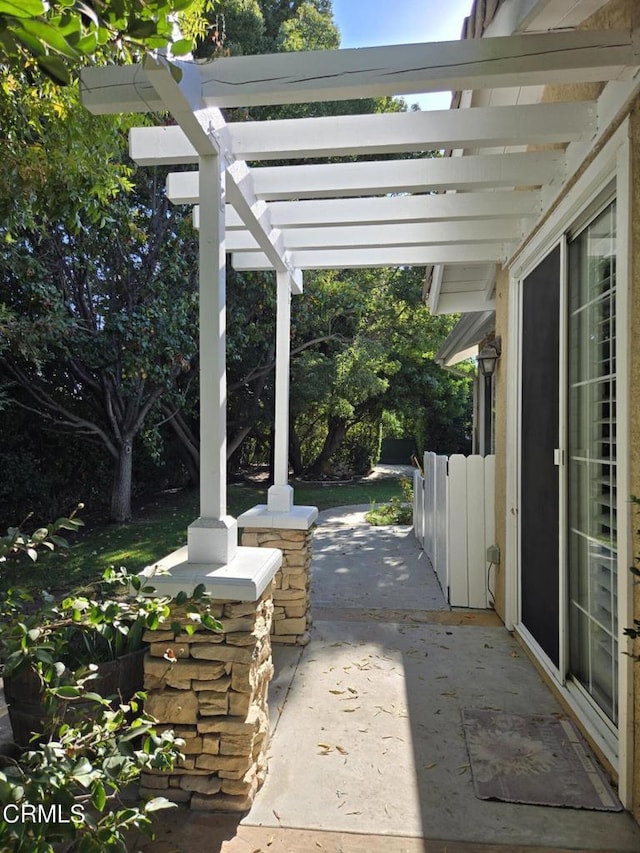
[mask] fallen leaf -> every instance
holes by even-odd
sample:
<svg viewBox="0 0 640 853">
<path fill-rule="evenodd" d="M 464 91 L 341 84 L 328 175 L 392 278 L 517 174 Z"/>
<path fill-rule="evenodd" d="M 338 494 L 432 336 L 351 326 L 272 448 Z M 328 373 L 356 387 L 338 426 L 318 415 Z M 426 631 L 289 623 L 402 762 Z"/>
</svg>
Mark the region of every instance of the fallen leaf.
<svg viewBox="0 0 640 853">
<path fill-rule="evenodd" d="M 331 749 L 331 745 L 327 743 L 321 742 L 320 742 L 316 745 L 319 747 L 325 749 Z"/>
<path fill-rule="evenodd" d="M 278 813 L 275 809 L 272 809 L 273 813 L 277 820 L 280 821 L 281 819 L 280 815 Z"/>
<path fill-rule="evenodd" d="M 343 708 L 342 711 L 346 713 L 350 713 L 354 712 L 360 708 L 360 706 L 355 707 L 357 708 Z"/>
<path fill-rule="evenodd" d="M 267 847 L 272 845 L 274 841 L 274 836 L 272 835 L 267 842 Z"/>
<path fill-rule="evenodd" d="M 518 652 L 517 651 L 513 651 L 511 654 L 511 657 L 514 658 L 519 658 L 520 656 Z"/>
<path fill-rule="evenodd" d="M 358 691 L 355 689 L 351 687 L 348 687 L 349 692 L 350 692 L 353 694 L 358 695 Z"/>
<path fill-rule="evenodd" d="M 361 811 L 350 811 L 352 812 L 348 812 L 347 815 L 360 815 L 361 813 Z"/>
<path fill-rule="evenodd" d="M 423 765 L 424 769 L 432 769 L 437 766 L 437 762 L 431 762 L 431 763 Z"/>
<path fill-rule="evenodd" d="M 337 695 L 341 695 L 345 693 L 347 691 L 343 690 L 331 689 L 328 691 L 332 694 Z"/>
<path fill-rule="evenodd" d="M 349 754 L 347 750 L 343 747 L 339 745 L 336 745 L 336 749 L 339 753 L 343 755 L 347 755 Z"/>
</svg>

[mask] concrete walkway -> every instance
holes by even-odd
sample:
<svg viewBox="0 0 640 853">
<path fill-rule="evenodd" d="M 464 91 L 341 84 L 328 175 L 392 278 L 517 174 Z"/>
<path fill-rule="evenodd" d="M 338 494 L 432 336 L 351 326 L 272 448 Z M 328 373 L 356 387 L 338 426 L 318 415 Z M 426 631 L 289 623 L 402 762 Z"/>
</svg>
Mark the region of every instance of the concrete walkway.
<svg viewBox="0 0 640 853">
<path fill-rule="evenodd" d="M 314 543 L 313 583 L 314 625 L 311 642 L 305 649 L 275 648 L 276 675 L 270 696 L 273 734 L 269 775 L 249 814 L 242 821 L 175 810 L 162 817 L 160 838 L 146 849 L 159 853 L 194 850 L 233 853 L 331 851 L 337 853 L 419 853 L 481 853 L 576 850 L 617 852 L 640 850 L 640 830 L 628 814 L 541 807 L 483 801 L 475 798 L 461 722 L 462 708 L 494 708 L 516 713 L 561 714 L 561 708 L 517 644 L 492 613 L 450 612 L 434 574 L 408 528 L 370 528 L 363 519 L 367 506 L 322 512 Z"/>
</svg>

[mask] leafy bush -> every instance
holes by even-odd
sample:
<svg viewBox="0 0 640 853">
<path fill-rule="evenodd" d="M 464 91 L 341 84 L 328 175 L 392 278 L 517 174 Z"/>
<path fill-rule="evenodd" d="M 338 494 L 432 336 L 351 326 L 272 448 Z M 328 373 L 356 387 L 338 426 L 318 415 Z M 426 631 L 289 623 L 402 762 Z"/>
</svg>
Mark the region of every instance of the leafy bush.
<svg viewBox="0 0 640 853">
<path fill-rule="evenodd" d="M 403 494 L 403 498 L 392 496 L 388 503 L 377 506 L 373 503 L 371 508 L 364 518 L 373 526 L 379 526 L 395 524 L 412 524 L 413 520 L 413 488 L 411 483 L 407 478 L 402 478 L 400 482 Z"/>
<path fill-rule="evenodd" d="M 140 709 L 145 694 L 137 691 L 127 703 L 90 691 L 99 675 L 99 661 L 112 660 L 142 645 L 144 629 L 155 630 L 169 620 L 174 635 L 202 628 L 215 631 L 222 627 L 210 613 L 204 586 L 196 587 L 191 598 L 181 592 L 173 599 L 153 597 L 146 578 L 110 568 L 91 595 L 71 595 L 58 602 L 45 593 L 37 603 L 27 591 L 10 589 L 0 601 L 0 657 L 3 678 L 28 675 L 27 683 L 33 679 L 40 709 L 31 748 L 0 756 L 0 803 L 3 819 L 0 823 L 0 849 L 23 853 L 103 853 L 107 851 L 126 851 L 125 834 L 133 827 L 151 835 L 151 812 L 174 805 L 161 796 L 141 805 L 121 802 L 122 788 L 138 779 L 143 769 L 171 769 L 181 756 L 183 742 L 170 731 L 158 731 L 155 720 Z M 58 534 L 59 529 L 76 529 L 83 523 L 71 516 L 27 534 L 13 527 L 0 540 L 0 566 L 6 566 L 22 552 L 35 561 L 39 549 L 67 543 Z M 170 648 L 165 656 L 169 668 L 177 658 Z"/>
<path fill-rule="evenodd" d="M 381 426 L 379 420 L 373 420 L 359 423 L 350 427 L 342 444 L 332 461 L 338 467 L 344 467 L 352 474 L 367 475 L 379 461 L 381 444 Z"/>
<path fill-rule="evenodd" d="M 73 725 L 62 724 L 46 744 L 23 753 L 19 758 L 0 756 L 0 798 L 4 819 L 0 824 L 0 849 L 23 853 L 52 853 L 58 851 L 85 853 L 126 852 L 125 833 L 133 826 L 151 836 L 151 813 L 158 809 L 173 806 L 166 798 L 159 797 L 141 805 L 123 803 L 120 794 L 124 786 L 137 780 L 142 769 L 170 769 L 182 755 L 180 748 L 184 743 L 170 731 L 158 732 L 153 719 L 140 711 L 139 702 L 145 695 L 137 694 L 128 706 L 122 705 L 113 711 L 99 695 L 90 696 L 98 712 L 93 720 L 84 715 Z M 129 722 L 130 712 L 137 715 Z"/>
</svg>

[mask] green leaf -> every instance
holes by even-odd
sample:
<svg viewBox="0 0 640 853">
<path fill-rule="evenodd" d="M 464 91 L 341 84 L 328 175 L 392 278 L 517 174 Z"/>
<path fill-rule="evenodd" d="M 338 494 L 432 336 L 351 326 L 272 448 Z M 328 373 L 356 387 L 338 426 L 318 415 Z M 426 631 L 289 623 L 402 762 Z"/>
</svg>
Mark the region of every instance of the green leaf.
<svg viewBox="0 0 640 853">
<path fill-rule="evenodd" d="M 45 74 L 56 83 L 60 85 L 69 85 L 71 82 L 71 77 L 64 63 L 56 56 L 49 55 L 47 56 L 39 56 L 36 60 L 38 64 Z"/>
<path fill-rule="evenodd" d="M 202 598 L 206 592 L 206 588 L 204 584 L 200 582 L 195 588 L 192 594 L 193 599 L 197 600 Z"/>
<path fill-rule="evenodd" d="M 46 538 L 49 533 L 48 528 L 42 527 L 33 532 L 31 539 L 35 542 L 40 542 Z"/>
<path fill-rule="evenodd" d="M 22 22 L 22 26 L 25 31 L 39 40 L 50 48 L 70 59 L 78 59 L 80 55 L 69 44 L 56 26 L 40 21 L 27 19 Z"/>
<path fill-rule="evenodd" d="M 54 525 L 56 529 L 65 529 L 75 531 L 84 526 L 84 522 L 79 519 L 72 519 L 63 517 L 56 520 L 55 525 Z"/>
<path fill-rule="evenodd" d="M 45 4 L 39 0 L 19 0 L 19 2 L 12 2 L 12 0 L 0 0 L 0 14 L 20 18 L 34 17 L 44 15 L 46 11 Z"/>
<path fill-rule="evenodd" d="M 128 761 L 127 757 L 120 755 L 108 757 L 103 763 L 103 767 L 108 776 L 112 778 L 116 778 L 126 765 Z"/>
<path fill-rule="evenodd" d="M 69 685 L 65 685 L 56 688 L 52 688 L 51 691 L 54 695 L 60 698 L 69 699 L 77 698 L 81 695 L 81 691 L 76 687 Z"/>
<path fill-rule="evenodd" d="M 102 812 L 106 804 L 106 794 L 104 786 L 101 781 L 97 780 L 92 787 L 91 802 L 98 811 Z"/>
<path fill-rule="evenodd" d="M 126 31 L 128 36 L 132 38 L 145 39 L 154 35 L 157 31 L 157 25 L 155 21 L 141 20 L 132 19 L 129 24 Z"/>
<path fill-rule="evenodd" d="M 90 782 L 89 778 L 93 773 L 94 771 L 92 766 L 88 759 L 83 757 L 72 767 L 72 776 L 86 788 Z"/>
<path fill-rule="evenodd" d="M 187 602 L 188 598 L 188 597 L 186 593 L 187 592 L 181 591 L 175 597 L 176 604 L 181 605 Z"/>
<path fill-rule="evenodd" d="M 90 55 L 94 53 L 98 45 L 98 32 L 93 32 L 80 39 L 74 44 L 77 51 L 86 55 Z"/>
<path fill-rule="evenodd" d="M 210 614 L 203 614 L 201 618 L 201 624 L 209 630 L 214 631 L 221 631 L 223 628 L 222 624 L 217 620 Z"/>
<path fill-rule="evenodd" d="M 16 55 L 18 50 L 15 40 L 10 32 L 6 30 L 0 30 L 0 46 L 8 57 Z"/>
<path fill-rule="evenodd" d="M 190 39 L 182 39 L 175 42 L 171 44 L 171 53 L 176 56 L 181 56 L 185 55 L 189 53 L 193 50 L 193 41 Z"/>
<path fill-rule="evenodd" d="M 99 694 L 94 692 L 87 692 L 83 694 L 83 700 L 92 701 L 106 706 L 110 706 L 108 700 L 103 697 Z"/>
<path fill-rule="evenodd" d="M 163 809 L 168 808 L 176 807 L 176 804 L 171 802 L 163 797 L 157 797 L 150 800 L 145 804 L 144 808 L 145 812 L 152 812 Z"/>
</svg>

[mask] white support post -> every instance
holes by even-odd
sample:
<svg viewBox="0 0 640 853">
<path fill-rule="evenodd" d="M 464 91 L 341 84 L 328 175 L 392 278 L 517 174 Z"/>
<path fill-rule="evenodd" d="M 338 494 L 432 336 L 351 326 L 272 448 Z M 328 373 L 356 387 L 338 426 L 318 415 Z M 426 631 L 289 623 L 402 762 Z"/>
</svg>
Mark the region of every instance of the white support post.
<svg viewBox="0 0 640 853">
<path fill-rule="evenodd" d="M 291 292 L 289 274 L 277 272 L 276 360 L 275 399 L 274 484 L 268 489 L 268 509 L 272 512 L 290 512 L 293 506 L 293 489 L 288 482 L 289 406 L 290 362 L 290 336 Z"/>
<path fill-rule="evenodd" d="M 237 549 L 237 523 L 227 512 L 226 470 L 226 293 L 224 195 L 219 155 L 200 155 L 199 164 L 202 193 L 200 210 L 201 222 L 199 241 L 200 407 L 200 517 L 188 527 L 188 560 L 192 563 L 212 563 L 227 564 L 235 557 Z"/>
</svg>

